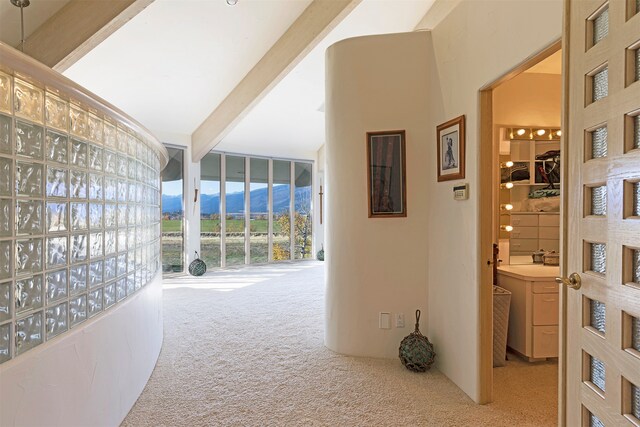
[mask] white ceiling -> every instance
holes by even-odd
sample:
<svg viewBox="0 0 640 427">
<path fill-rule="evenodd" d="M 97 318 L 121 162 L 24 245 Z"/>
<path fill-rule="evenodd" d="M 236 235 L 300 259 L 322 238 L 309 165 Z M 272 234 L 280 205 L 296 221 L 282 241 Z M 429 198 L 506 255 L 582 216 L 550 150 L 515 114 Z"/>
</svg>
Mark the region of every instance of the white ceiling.
<svg viewBox="0 0 640 427">
<path fill-rule="evenodd" d="M 228 6 L 224 0 L 155 0 L 152 4 L 67 70 L 64 74 L 128 113 L 168 143 L 174 142 L 166 135 L 190 135 L 278 39 L 309 4 L 312 0 L 239 0 L 236 6 Z M 434 0 L 365 0 L 347 17 L 260 102 L 215 149 L 226 151 L 301 158 L 310 158 L 324 142 L 324 114 L 319 110 L 324 101 L 324 52 L 329 45 L 344 38 L 370 34 L 411 31 L 427 12 Z"/>
<path fill-rule="evenodd" d="M 70 0 L 32 0 L 30 5 L 23 10 L 24 14 L 25 40 L 35 30 L 67 3 Z M 0 0 L 0 41 L 15 47 L 19 45 L 21 37 L 20 24 L 20 8 L 15 6 L 8 0 Z"/>
</svg>

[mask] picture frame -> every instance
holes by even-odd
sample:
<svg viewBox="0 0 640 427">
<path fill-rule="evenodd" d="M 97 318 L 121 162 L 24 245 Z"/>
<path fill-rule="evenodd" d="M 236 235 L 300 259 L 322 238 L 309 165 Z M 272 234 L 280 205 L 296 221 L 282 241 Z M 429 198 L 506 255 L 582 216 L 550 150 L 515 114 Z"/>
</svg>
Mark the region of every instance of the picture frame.
<svg viewBox="0 0 640 427">
<path fill-rule="evenodd" d="M 406 175 L 405 130 L 395 130 L 393 131 L 367 132 L 366 137 L 367 169 L 368 213 L 369 218 L 376 217 L 382 218 L 407 216 L 406 191 Z"/>
<path fill-rule="evenodd" d="M 465 179 L 465 116 L 462 115 L 437 126 L 437 154 L 438 182 L 461 179 Z"/>
</svg>

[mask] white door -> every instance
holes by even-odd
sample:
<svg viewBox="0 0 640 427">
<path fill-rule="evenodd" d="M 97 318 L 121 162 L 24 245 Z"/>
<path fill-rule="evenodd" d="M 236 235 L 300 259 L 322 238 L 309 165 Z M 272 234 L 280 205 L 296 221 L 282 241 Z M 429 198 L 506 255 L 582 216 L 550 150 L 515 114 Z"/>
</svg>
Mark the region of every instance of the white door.
<svg viewBox="0 0 640 427">
<path fill-rule="evenodd" d="M 565 232 L 567 256 L 565 274 L 576 273 L 571 280 L 565 278 L 565 284 L 577 287 L 577 277 L 581 276 L 581 288 L 566 291 L 567 310 L 566 325 L 566 426 L 640 426 L 640 183 L 640 55 L 640 0 L 565 0 L 567 16 L 565 32 L 566 65 L 565 134 L 567 139 L 566 162 L 567 228 Z"/>
</svg>

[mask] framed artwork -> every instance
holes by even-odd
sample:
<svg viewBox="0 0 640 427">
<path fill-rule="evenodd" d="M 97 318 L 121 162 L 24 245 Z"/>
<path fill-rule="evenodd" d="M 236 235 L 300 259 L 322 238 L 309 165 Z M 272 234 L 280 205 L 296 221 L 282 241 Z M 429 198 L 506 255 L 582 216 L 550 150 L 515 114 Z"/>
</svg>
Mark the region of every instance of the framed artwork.
<svg viewBox="0 0 640 427">
<path fill-rule="evenodd" d="M 406 193 L 405 130 L 399 131 L 367 132 L 367 152 L 368 208 L 369 217 L 406 217 Z"/>
<path fill-rule="evenodd" d="M 465 178 L 465 116 L 463 115 L 437 126 L 437 150 L 438 182 L 445 181 Z"/>
</svg>

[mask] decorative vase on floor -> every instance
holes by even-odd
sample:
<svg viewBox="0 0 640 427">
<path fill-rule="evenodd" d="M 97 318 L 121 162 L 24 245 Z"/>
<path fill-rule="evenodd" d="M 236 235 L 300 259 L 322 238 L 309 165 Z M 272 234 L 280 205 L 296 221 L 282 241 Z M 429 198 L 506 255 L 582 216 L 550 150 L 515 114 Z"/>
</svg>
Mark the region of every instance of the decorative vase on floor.
<svg viewBox="0 0 640 427">
<path fill-rule="evenodd" d="M 201 276 L 205 273 L 207 268 L 205 262 L 199 258 L 198 252 L 196 250 L 195 255 L 196 253 L 196 259 L 193 260 L 190 264 L 188 268 L 189 273 L 194 276 Z"/>
<path fill-rule="evenodd" d="M 410 334 L 402 340 L 399 349 L 399 356 L 402 363 L 406 368 L 415 372 L 424 372 L 429 369 L 434 362 L 436 354 L 434 350 L 433 344 L 429 342 L 428 338 L 422 335 L 419 329 L 420 310 L 416 310 L 416 318 L 415 331 Z"/>
<path fill-rule="evenodd" d="M 317 258 L 317 260 L 324 261 L 324 250 L 322 246 L 322 249 L 318 251 L 316 256 Z"/>
</svg>

